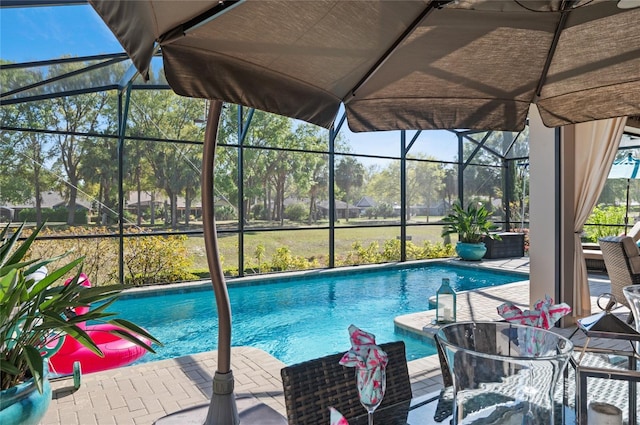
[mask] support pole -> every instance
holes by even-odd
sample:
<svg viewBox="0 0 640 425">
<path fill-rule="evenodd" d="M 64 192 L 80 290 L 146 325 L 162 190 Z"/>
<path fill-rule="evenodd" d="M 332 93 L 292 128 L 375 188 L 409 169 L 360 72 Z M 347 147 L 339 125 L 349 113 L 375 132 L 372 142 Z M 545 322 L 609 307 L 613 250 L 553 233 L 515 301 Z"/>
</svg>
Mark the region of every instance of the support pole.
<svg viewBox="0 0 640 425">
<path fill-rule="evenodd" d="M 624 230 L 624 234 L 627 235 L 629 224 L 629 205 L 630 207 L 629 201 L 630 183 L 630 179 L 627 179 L 626 194 L 626 205 L 624 222 L 625 224 Z"/>
<path fill-rule="evenodd" d="M 401 227 L 400 236 L 400 261 L 406 261 L 406 240 L 407 236 L 406 232 L 407 218 L 407 197 L 406 188 L 407 164 L 406 157 L 407 153 L 406 138 L 406 131 L 402 130 L 400 135 L 401 143 L 401 154 L 400 177 L 400 216 Z"/>
<path fill-rule="evenodd" d="M 230 367 L 231 357 L 231 312 L 229 299 L 218 250 L 216 225 L 215 224 L 213 198 L 214 189 L 213 185 L 215 154 L 219 122 L 222 110 L 222 101 L 211 101 L 205 134 L 202 168 L 202 182 L 201 180 L 204 236 L 206 254 L 216 301 L 218 316 L 218 364 L 213 380 L 213 393 L 204 425 L 234 425 L 240 423 L 234 393 L 234 378 Z"/>
<path fill-rule="evenodd" d="M 123 96 L 122 89 L 118 94 L 118 143 L 117 147 L 118 163 L 118 209 L 119 249 L 119 262 L 118 273 L 119 281 L 122 286 L 125 282 L 124 277 L 124 205 L 124 188 L 123 184 L 124 178 L 124 142 L 126 134 L 126 129 L 133 79 L 130 79 L 126 86 L 125 93 L 124 106 L 122 96 Z M 106 223 L 101 224 L 106 226 Z"/>
</svg>

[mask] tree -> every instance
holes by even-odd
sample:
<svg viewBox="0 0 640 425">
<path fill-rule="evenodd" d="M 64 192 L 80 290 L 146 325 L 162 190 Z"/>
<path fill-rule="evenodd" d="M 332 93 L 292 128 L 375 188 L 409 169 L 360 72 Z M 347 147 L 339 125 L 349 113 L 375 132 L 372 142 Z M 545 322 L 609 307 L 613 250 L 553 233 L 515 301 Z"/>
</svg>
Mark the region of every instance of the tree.
<svg viewBox="0 0 640 425">
<path fill-rule="evenodd" d="M 225 104 L 222 111 L 218 133 L 218 146 L 215 153 L 214 184 L 214 192 L 216 199 L 219 199 L 225 206 L 226 211 L 230 206 L 237 215 L 240 204 L 239 198 L 239 188 L 238 184 L 239 178 L 238 160 L 239 146 L 239 131 L 238 120 L 239 106 L 231 104 Z M 249 204 L 246 200 L 246 194 L 244 203 L 245 215 L 241 218 L 247 223 L 250 211 L 246 208 Z M 243 120 L 242 125 L 244 125 L 247 118 L 247 108 L 242 108 Z"/>
<path fill-rule="evenodd" d="M 118 139 L 111 137 L 87 139 L 84 145 L 84 155 L 79 164 L 79 173 L 82 177 L 83 191 L 94 198 L 97 209 L 100 224 L 105 225 L 109 224 L 109 217 L 113 223 L 117 220 L 118 194 Z M 100 118 L 101 124 L 97 132 L 107 135 L 117 134 L 117 97 L 115 92 L 108 92 L 107 101 Z M 125 164 L 128 159 L 125 152 Z"/>
<path fill-rule="evenodd" d="M 50 139 L 47 135 L 36 132 L 21 132 L 1 131 L 2 141 L 0 148 L 0 202 L 5 201 L 16 203 L 24 203 L 33 198 L 36 211 L 36 220 L 38 225 L 42 223 L 41 192 L 49 188 L 52 183 L 53 179 L 46 166 L 45 162 L 51 155 L 51 148 Z M 43 102 L 27 102 L 14 105 L 3 105 L 0 109 L 0 117 L 3 124 L 9 126 L 36 128 L 45 128 L 51 123 L 51 109 Z M 1 85 L 5 88 L 11 88 L 20 87 L 40 81 L 44 78 L 40 70 L 32 70 L 18 69 L 4 71 L 0 74 L 2 78 Z"/>
<path fill-rule="evenodd" d="M 202 101 L 178 96 L 168 91 L 146 91 L 136 94 L 132 101 L 130 130 L 132 134 L 143 134 L 148 137 L 156 137 L 160 139 L 170 139 L 198 141 L 203 140 L 203 128 L 198 125 L 197 120 L 202 118 Z M 198 144 L 184 143 L 149 143 L 144 153 L 145 161 L 150 167 L 155 178 L 155 185 L 164 191 L 169 201 L 169 220 L 172 228 L 178 228 L 178 197 L 182 195 L 185 199 L 186 223 L 190 214 L 190 202 L 199 192 L 199 186 L 202 147 Z"/>
<path fill-rule="evenodd" d="M 356 158 L 349 156 L 345 156 L 340 159 L 336 165 L 335 176 L 335 183 L 345 193 L 344 200 L 347 204 L 346 221 L 349 221 L 349 202 L 351 195 L 353 189 L 362 187 L 364 183 L 365 169 L 363 165 Z"/>
<path fill-rule="evenodd" d="M 444 186 L 445 173 L 442 164 L 436 162 L 414 161 L 409 173 L 411 177 L 411 180 L 415 182 L 414 190 L 419 198 L 424 204 L 426 209 L 426 221 L 429 222 L 430 213 L 430 209 L 434 201 L 438 199 L 438 196 Z M 434 157 L 424 159 L 430 159 L 435 161 Z"/>
<path fill-rule="evenodd" d="M 243 145 L 243 154 L 244 162 L 242 179 L 244 198 L 244 220 L 248 221 L 251 206 L 262 202 L 261 210 L 264 214 L 263 219 L 282 221 L 283 217 L 285 193 L 289 179 L 297 162 L 294 155 L 290 152 L 272 149 L 268 148 L 278 147 L 297 148 L 297 140 L 292 133 L 292 119 L 256 110 Z"/>
<path fill-rule="evenodd" d="M 381 170 L 378 165 L 368 171 L 370 176 L 368 183 L 367 181 L 366 193 L 375 198 L 377 202 L 383 202 L 392 206 L 400 201 L 400 165 L 399 161 L 393 161 Z"/>
<path fill-rule="evenodd" d="M 502 142 L 502 136 L 500 132 L 492 132 L 485 141 L 484 146 L 476 151 L 478 144 L 466 140 L 463 146 L 463 157 L 465 161 L 470 160 L 464 171 L 464 196 L 465 200 L 470 200 L 480 198 L 486 200 L 489 205 L 494 197 L 502 190 L 500 186 L 501 178 L 501 169 L 502 165 L 501 160 L 497 155 L 488 149 L 489 145 L 493 147 Z M 486 132 L 473 135 L 473 140 L 481 140 L 486 136 Z"/>
<path fill-rule="evenodd" d="M 451 167 L 445 167 L 444 170 L 444 183 L 441 189 L 441 195 L 443 202 L 450 206 L 453 204 L 453 198 L 457 199 L 458 190 L 457 185 L 457 181 L 456 177 L 457 173 L 455 169 Z"/>
<path fill-rule="evenodd" d="M 308 218 L 309 224 L 316 221 L 319 217 L 317 202 L 320 197 L 326 198 L 328 190 L 328 159 L 325 155 L 309 152 L 301 152 L 296 154 L 298 164 L 293 171 L 293 188 L 296 197 L 300 198 L 305 197 L 309 197 Z M 327 145 L 328 137 L 325 130 L 313 125 L 307 124 L 301 124 L 296 127 L 294 135 L 297 140 L 296 146 L 301 149 L 309 151 L 316 151 L 321 150 Z"/>
<path fill-rule="evenodd" d="M 96 142 L 86 133 L 97 133 L 104 129 L 106 120 L 108 103 L 110 94 L 104 91 L 60 97 L 42 101 L 52 107 L 52 122 L 51 127 L 58 132 L 55 137 L 55 152 L 58 156 L 55 164 L 62 169 L 66 176 L 65 185 L 65 191 L 68 202 L 68 213 L 67 224 L 74 225 L 78 191 L 85 177 L 82 173 L 82 162 L 86 157 L 90 145 Z M 75 90 L 79 88 L 94 87 L 100 84 L 104 85 L 111 82 L 114 69 L 100 69 L 90 73 L 83 73 L 56 82 L 54 89 L 60 91 Z M 48 78 L 81 69 L 89 65 L 89 63 L 76 62 L 52 65 L 47 76 Z M 124 70 L 123 65 L 115 69 Z"/>
</svg>

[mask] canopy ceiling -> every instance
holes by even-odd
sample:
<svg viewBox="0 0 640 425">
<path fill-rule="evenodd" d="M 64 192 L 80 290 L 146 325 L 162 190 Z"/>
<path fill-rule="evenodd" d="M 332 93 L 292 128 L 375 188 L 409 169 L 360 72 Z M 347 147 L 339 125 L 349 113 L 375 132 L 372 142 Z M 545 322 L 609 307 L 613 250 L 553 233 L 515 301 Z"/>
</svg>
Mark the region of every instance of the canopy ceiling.
<svg viewBox="0 0 640 425">
<path fill-rule="evenodd" d="M 520 130 L 525 126 L 529 105 L 535 102 L 546 125 L 551 127 L 619 116 L 640 115 L 640 8 L 621 9 L 611 0 L 549 1 L 525 0 L 501 1 L 479 0 L 437 1 L 421 0 L 399 1 L 359 0 L 180 1 L 148 0 L 133 1 L 90 0 L 91 4 L 109 26 L 143 75 L 157 46 L 161 47 L 168 84 L 179 94 L 236 103 L 330 127 L 342 102 L 345 106 L 352 131 L 410 129 L 463 128 L 490 130 Z"/>
</svg>

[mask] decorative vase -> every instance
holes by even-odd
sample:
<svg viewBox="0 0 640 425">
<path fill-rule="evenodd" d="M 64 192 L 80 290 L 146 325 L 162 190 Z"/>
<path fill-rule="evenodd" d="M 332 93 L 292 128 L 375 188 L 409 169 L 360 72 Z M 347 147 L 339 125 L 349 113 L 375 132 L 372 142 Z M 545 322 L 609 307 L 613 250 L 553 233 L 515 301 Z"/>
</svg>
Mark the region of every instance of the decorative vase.
<svg viewBox="0 0 640 425">
<path fill-rule="evenodd" d="M 37 425 L 45 414 L 48 408 L 52 398 L 52 391 L 49 381 L 45 378 L 43 384 L 43 393 L 39 393 L 32 379 L 0 392 L 0 424 L 5 425 Z"/>
<path fill-rule="evenodd" d="M 478 261 L 482 259 L 485 254 L 487 250 L 486 246 L 484 242 L 474 243 L 457 242 L 456 247 L 456 251 L 459 257 L 464 260 L 471 261 Z"/>
</svg>

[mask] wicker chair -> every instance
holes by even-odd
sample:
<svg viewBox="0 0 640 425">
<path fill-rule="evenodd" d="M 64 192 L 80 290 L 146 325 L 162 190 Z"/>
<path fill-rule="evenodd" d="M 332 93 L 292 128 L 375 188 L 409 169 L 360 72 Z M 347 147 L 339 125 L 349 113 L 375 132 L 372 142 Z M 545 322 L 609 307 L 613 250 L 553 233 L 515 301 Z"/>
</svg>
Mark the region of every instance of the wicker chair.
<svg viewBox="0 0 640 425">
<path fill-rule="evenodd" d="M 633 238 L 629 236 L 611 236 L 598 239 L 611 283 L 611 292 L 619 303 L 623 304 L 628 307 L 628 303 L 623 293 L 622 288 L 630 285 L 640 284 L 640 252 Z"/>
<path fill-rule="evenodd" d="M 340 411 L 347 420 L 365 414 L 365 410 L 360 403 L 356 384 L 354 368 L 340 365 L 339 361 L 345 353 L 340 353 L 308 361 L 283 368 L 281 371 L 288 422 L 292 425 L 325 425 L 330 423 L 329 407 L 333 407 Z M 412 397 L 411 387 L 406 358 L 404 341 L 398 341 L 379 345 L 388 354 L 388 362 L 386 370 L 386 391 L 381 407 L 387 406 L 405 401 L 409 404 Z"/>
</svg>

